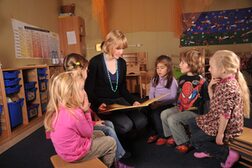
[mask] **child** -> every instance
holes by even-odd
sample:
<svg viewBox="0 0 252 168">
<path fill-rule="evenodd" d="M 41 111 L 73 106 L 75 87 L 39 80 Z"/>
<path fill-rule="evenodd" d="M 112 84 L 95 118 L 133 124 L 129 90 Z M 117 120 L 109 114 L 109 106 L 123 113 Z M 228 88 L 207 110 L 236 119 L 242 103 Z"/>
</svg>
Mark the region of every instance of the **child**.
<svg viewBox="0 0 252 168">
<path fill-rule="evenodd" d="M 161 112 L 161 117 L 163 128 L 164 134 L 167 139 L 166 144 L 173 146 L 176 144 L 177 145 L 176 150 L 182 153 L 186 153 L 189 149 L 189 138 L 186 132 L 184 125 L 188 125 L 188 120 L 198 115 L 203 113 L 203 106 L 209 99 L 207 92 L 207 83 L 205 79 L 200 75 L 204 70 L 204 60 L 203 56 L 197 49 L 192 49 L 184 53 L 180 58 L 180 62 L 179 66 L 181 71 L 184 75 L 179 78 L 179 94 L 177 102 L 177 106 L 167 109 Z"/>
<path fill-rule="evenodd" d="M 212 78 L 209 84 L 208 89 L 210 100 L 210 111 L 206 114 L 191 120 L 190 127 L 192 133 L 191 140 L 192 145 L 196 148 L 197 152 L 194 153 L 195 158 L 214 157 L 221 160 L 221 167 L 227 168 L 231 168 L 235 162 L 239 160 L 239 154 L 236 152 L 228 148 L 228 141 L 233 138 L 238 136 L 242 133 L 243 127 L 243 112 L 245 116 L 249 116 L 250 109 L 249 98 L 249 89 L 240 70 L 240 61 L 236 54 L 231 51 L 225 50 L 219 50 L 210 59 L 210 65 L 209 70 L 211 74 Z"/>
<path fill-rule="evenodd" d="M 173 74 L 172 67 L 173 67 L 171 58 L 165 55 L 162 55 L 157 58 L 155 65 L 156 69 L 155 74 L 151 82 L 150 86 L 149 99 L 154 98 L 168 93 L 168 95 L 157 102 L 153 103 L 152 103 L 149 108 L 148 106 L 147 113 L 149 117 L 152 121 L 153 128 L 155 133 L 148 138 L 147 143 L 152 143 L 156 141 L 156 145 L 161 145 L 165 143 L 164 139 L 162 124 L 160 117 L 160 114 L 163 110 L 173 106 L 175 103 L 178 85 L 176 80 L 173 76 Z"/>
<path fill-rule="evenodd" d="M 103 131 L 105 135 L 113 137 L 115 140 L 117 145 L 116 156 L 116 160 L 120 161 L 119 160 L 123 157 L 125 158 L 129 156 L 128 152 L 127 155 L 119 140 L 114 129 L 114 126 L 112 122 L 107 120 L 104 121 L 102 120 L 92 111 L 92 117 L 94 121 L 94 130 L 99 130 Z M 83 68 L 87 66 L 88 62 L 83 56 L 75 53 L 71 53 L 65 57 L 63 63 L 63 67 L 65 71 L 82 70 L 83 70 Z M 85 70 L 84 71 L 85 73 Z"/>
<path fill-rule="evenodd" d="M 52 82 L 50 88 L 50 97 L 48 105 L 44 123 L 46 130 L 49 134 L 55 149 L 58 155 L 64 160 L 68 162 L 79 162 L 87 160 L 95 157 L 99 157 L 109 168 L 111 166 L 115 158 L 116 143 L 114 139 L 108 136 L 104 136 L 103 132 L 93 131 L 93 125 L 89 108 L 89 104 L 86 93 L 84 89 L 84 83 L 86 76 L 86 67 L 84 67 L 85 71 L 84 73 L 79 71 L 67 72 L 62 73 L 55 77 Z"/>
</svg>

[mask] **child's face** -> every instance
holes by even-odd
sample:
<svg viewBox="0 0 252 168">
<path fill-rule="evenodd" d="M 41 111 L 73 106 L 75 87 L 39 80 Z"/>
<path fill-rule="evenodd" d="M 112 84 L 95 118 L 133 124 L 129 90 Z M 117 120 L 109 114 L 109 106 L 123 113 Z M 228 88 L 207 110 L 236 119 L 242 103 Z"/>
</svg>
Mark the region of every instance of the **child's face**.
<svg viewBox="0 0 252 168">
<path fill-rule="evenodd" d="M 82 74 L 85 81 L 87 77 L 87 68 L 83 68 L 85 69 L 82 69 Z"/>
<path fill-rule="evenodd" d="M 191 71 L 190 70 L 190 69 L 187 63 L 188 62 L 186 62 L 183 60 L 181 60 L 179 65 L 181 73 L 185 74 Z"/>
<path fill-rule="evenodd" d="M 220 72 L 218 68 L 212 59 L 210 59 L 209 63 L 210 67 L 209 65 L 209 71 L 211 74 L 212 78 L 220 78 Z"/>
<path fill-rule="evenodd" d="M 166 65 L 162 63 L 158 63 L 156 69 L 156 71 L 159 77 L 163 77 L 167 75 L 167 66 Z"/>
</svg>

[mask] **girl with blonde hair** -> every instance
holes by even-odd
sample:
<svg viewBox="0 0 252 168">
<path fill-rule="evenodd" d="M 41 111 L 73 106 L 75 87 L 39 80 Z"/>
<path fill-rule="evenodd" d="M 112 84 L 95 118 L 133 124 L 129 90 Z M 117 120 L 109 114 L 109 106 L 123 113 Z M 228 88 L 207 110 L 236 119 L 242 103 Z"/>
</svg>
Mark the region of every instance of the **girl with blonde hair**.
<svg viewBox="0 0 252 168">
<path fill-rule="evenodd" d="M 190 126 L 192 135 L 191 138 L 191 144 L 198 150 L 194 154 L 195 158 L 215 157 L 221 161 L 221 167 L 226 168 L 231 168 L 239 158 L 239 154 L 228 147 L 228 141 L 242 134 L 243 126 L 243 116 L 249 117 L 250 110 L 249 89 L 240 70 L 240 60 L 234 52 L 226 50 L 218 50 L 210 59 L 210 65 L 209 70 L 212 77 L 208 87 L 208 90 L 210 98 L 210 110 L 207 114 L 197 117 L 191 121 Z"/>
<path fill-rule="evenodd" d="M 50 97 L 45 118 L 44 123 L 45 128 L 51 139 L 55 149 L 58 155 L 64 160 L 68 162 L 79 162 L 87 160 L 96 157 L 100 158 L 109 168 L 114 161 L 115 157 L 116 144 L 114 139 L 108 136 L 104 136 L 103 132 L 93 131 L 93 125 L 89 108 L 89 104 L 88 99 L 86 93 L 84 89 L 84 85 L 86 76 L 86 72 L 78 71 L 71 71 L 62 73 L 53 78 L 50 88 Z"/>
</svg>

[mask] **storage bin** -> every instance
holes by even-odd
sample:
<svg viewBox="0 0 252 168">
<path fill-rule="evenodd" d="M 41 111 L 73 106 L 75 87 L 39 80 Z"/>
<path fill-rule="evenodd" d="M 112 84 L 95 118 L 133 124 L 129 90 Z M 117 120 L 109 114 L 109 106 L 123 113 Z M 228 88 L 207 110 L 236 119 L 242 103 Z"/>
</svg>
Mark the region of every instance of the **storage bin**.
<svg viewBox="0 0 252 168">
<path fill-rule="evenodd" d="M 40 92 L 40 99 L 42 104 L 45 103 L 49 102 L 48 101 L 48 94 L 45 90 L 45 92 Z"/>
<path fill-rule="evenodd" d="M 18 85 L 10 87 L 5 87 L 6 95 L 7 95 L 19 92 L 20 90 L 21 85 Z"/>
<path fill-rule="evenodd" d="M 39 75 L 38 78 L 39 80 L 43 80 L 46 79 L 48 74 L 43 74 L 45 75 Z"/>
<path fill-rule="evenodd" d="M 42 109 L 42 113 L 45 113 L 46 112 L 47 104 L 48 103 L 45 103 L 41 104 Z"/>
<path fill-rule="evenodd" d="M 36 82 L 34 81 L 30 82 L 25 82 L 24 85 L 26 90 L 29 89 L 31 89 L 35 87 Z"/>
<path fill-rule="evenodd" d="M 3 72 L 4 79 L 11 79 L 18 78 L 18 74 L 21 72 L 17 70 L 13 71 L 7 71 Z"/>
<path fill-rule="evenodd" d="M 14 128 L 19 125 L 23 123 L 22 110 L 23 102 L 24 104 L 24 99 L 22 98 L 21 97 L 18 101 L 14 102 L 9 102 L 8 104 L 8 108 L 10 120 L 11 128 Z"/>
<path fill-rule="evenodd" d="M 38 76 L 39 76 L 42 75 L 40 76 L 46 75 L 47 68 L 41 68 L 37 69 Z"/>
<path fill-rule="evenodd" d="M 26 101 L 29 102 L 30 102 L 36 99 L 36 92 L 37 88 L 33 87 L 35 88 L 30 89 L 26 89 L 25 91 Z"/>
<path fill-rule="evenodd" d="M 28 113 L 28 118 L 30 119 L 38 115 L 38 108 L 39 104 L 30 104 L 32 105 L 28 105 L 27 109 Z"/>
<path fill-rule="evenodd" d="M 19 80 L 20 82 L 21 78 L 15 78 L 13 79 L 8 79 L 4 80 L 5 87 L 12 86 L 19 85 Z"/>
<path fill-rule="evenodd" d="M 44 80 L 40 80 L 39 83 L 39 90 L 42 91 L 46 91 L 47 89 L 47 84 L 48 80 L 46 79 Z"/>
</svg>

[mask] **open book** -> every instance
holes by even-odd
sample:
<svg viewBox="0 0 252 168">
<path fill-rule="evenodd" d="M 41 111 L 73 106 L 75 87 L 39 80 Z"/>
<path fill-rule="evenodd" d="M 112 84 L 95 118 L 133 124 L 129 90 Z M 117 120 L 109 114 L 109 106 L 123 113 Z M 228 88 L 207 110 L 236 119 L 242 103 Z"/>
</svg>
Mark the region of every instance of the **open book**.
<svg viewBox="0 0 252 168">
<path fill-rule="evenodd" d="M 116 104 L 107 105 L 107 107 L 106 111 L 99 112 L 99 113 L 103 113 L 119 110 L 124 110 L 128 109 L 139 108 L 147 106 L 156 101 L 160 100 L 162 98 L 167 96 L 168 95 L 170 94 L 168 93 L 163 95 L 162 95 L 158 97 L 150 99 L 144 102 L 139 105 L 131 106 Z"/>
</svg>

